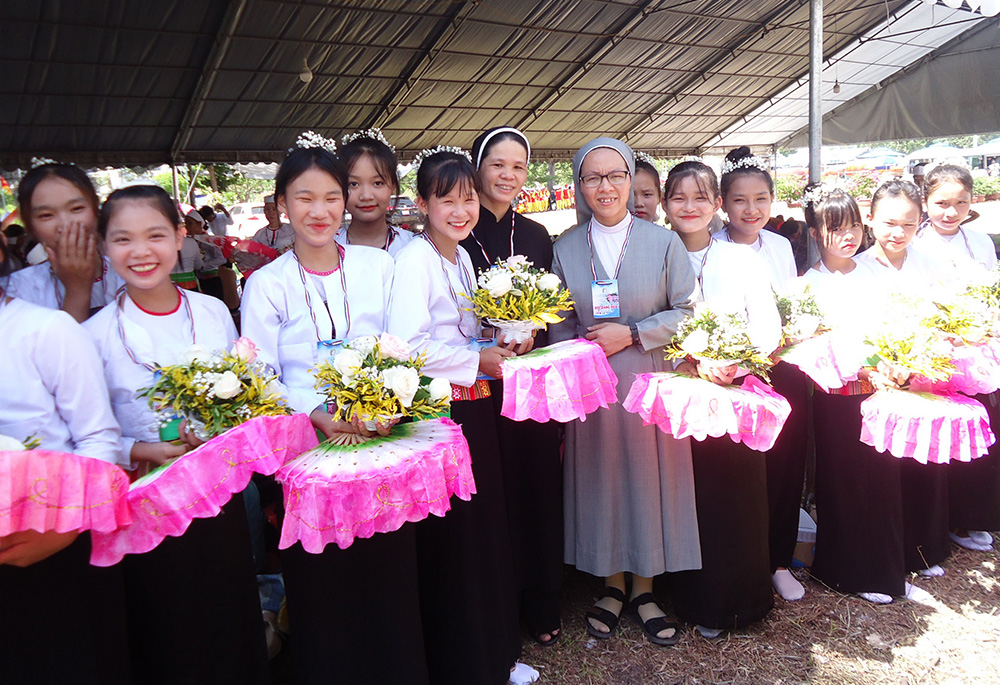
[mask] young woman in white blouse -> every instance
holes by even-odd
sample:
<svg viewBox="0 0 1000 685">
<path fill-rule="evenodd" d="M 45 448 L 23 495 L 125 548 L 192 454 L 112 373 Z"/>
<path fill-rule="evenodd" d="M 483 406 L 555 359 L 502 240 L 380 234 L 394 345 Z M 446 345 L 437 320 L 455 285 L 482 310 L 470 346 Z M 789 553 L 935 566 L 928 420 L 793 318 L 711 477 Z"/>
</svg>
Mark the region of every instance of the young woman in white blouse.
<svg viewBox="0 0 1000 685">
<path fill-rule="evenodd" d="M 258 345 L 258 356 L 276 370 L 286 390 L 287 400 L 295 411 L 310 415 L 316 429 L 328 438 L 339 432 L 366 432 L 360 426 L 334 421 L 322 395 L 316 390 L 313 369 L 342 341 L 381 334 L 386 328 L 386 315 L 393 275 L 393 260 L 385 250 L 355 244 L 339 245 L 336 239 L 352 191 L 345 161 L 323 146 L 293 148 L 282 163 L 275 179 L 277 204 L 295 232 L 294 248 L 248 278 L 241 309 L 243 333 Z M 427 683 L 417 578 L 416 530 L 423 522 L 355 541 L 345 550 L 331 544 L 318 554 L 308 553 L 299 542 L 280 553 L 290 617 L 295 625 L 296 638 L 293 656 L 296 678 L 307 683 L 328 682 L 333 662 L 337 681 L 363 684 L 390 682 Z"/>
<path fill-rule="evenodd" d="M 763 618 L 773 606 L 768 549 L 768 500 L 765 455 L 723 437 L 691 442 L 703 568 L 674 575 L 675 609 L 680 618 L 696 624 L 705 637 L 715 637 L 726 629 L 741 628 Z M 718 313 L 739 314 L 748 322 L 747 335 L 762 354 L 769 354 L 780 343 L 781 323 L 772 293 L 767 265 L 751 250 L 713 239 L 708 227 L 721 202 L 715 173 L 702 162 L 687 161 L 672 168 L 666 179 L 663 206 L 672 230 L 681 236 L 707 305 Z M 722 369 L 698 365 L 697 372 L 704 378 L 723 385 L 731 384 L 737 375 L 736 365 Z"/>
<path fill-rule="evenodd" d="M 468 298 L 476 284 L 471 258 L 459 243 L 470 234 L 480 214 L 478 175 L 467 153 L 451 148 L 438 148 L 418 156 L 417 182 L 418 206 L 427 218 L 427 230 L 398 254 L 388 320 L 389 332 L 408 341 L 415 353 L 426 354 L 424 372 L 430 376 L 447 378 L 452 384 L 451 418 L 461 426 L 470 448 L 477 493 L 469 502 L 454 501 L 446 517 L 426 519 L 417 528 L 421 600 L 430 681 L 436 684 L 500 685 L 510 679 L 521 682 L 523 665 L 511 671 L 520 652 L 520 635 L 511 545 L 496 420 L 487 379 L 501 377 L 500 361 L 514 353 L 498 345 L 479 349 L 480 326 Z"/>
<path fill-rule="evenodd" d="M 215 518 L 195 520 L 182 537 L 169 537 L 151 552 L 127 556 L 122 563 L 126 586 L 129 645 L 135 681 L 152 683 L 201 682 L 265 682 L 269 676 L 247 519 L 241 494 L 236 494 Z M 102 207 L 98 228 L 112 267 L 126 283 L 114 301 L 85 323 L 97 345 L 115 415 L 122 428 L 121 458 L 156 465 L 184 453 L 190 447 L 161 441 L 156 415 L 138 391 L 153 384 L 157 367 L 183 362 L 194 344 L 208 351 L 229 348 L 237 335 L 229 311 L 221 301 L 200 293 L 180 290 L 170 278 L 184 234 L 177 206 L 162 188 L 139 184 L 112 192 Z"/>
<path fill-rule="evenodd" d="M 89 565 L 90 537 L 87 533 L 27 530 L 0 538 L 0 586 L 3 590 L 5 611 L 14 619 L 0 626 L 0 665 L 6 682 L 131 683 L 125 629 L 125 599 L 121 567 L 101 568 Z M 88 335 L 68 314 L 11 297 L 0 288 L 0 353 L 5 365 L 0 377 L 0 434 L 22 441 L 33 436 L 41 441 L 39 449 L 75 454 L 112 463 L 118 462 L 120 431 L 111 410 L 100 361 Z M 9 263 L 5 243 L 0 239 L 0 277 L 8 274 Z M 58 645 L 59 658 L 52 658 L 52 645 Z"/>
</svg>

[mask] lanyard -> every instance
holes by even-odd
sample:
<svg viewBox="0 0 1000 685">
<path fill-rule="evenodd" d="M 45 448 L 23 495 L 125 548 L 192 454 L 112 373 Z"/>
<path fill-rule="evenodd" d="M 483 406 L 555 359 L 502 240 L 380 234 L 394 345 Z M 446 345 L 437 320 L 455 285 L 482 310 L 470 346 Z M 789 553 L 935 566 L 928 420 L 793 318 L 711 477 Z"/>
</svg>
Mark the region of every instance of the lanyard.
<svg viewBox="0 0 1000 685">
<path fill-rule="evenodd" d="M 512 208 L 511 213 L 511 221 L 510 248 L 509 257 L 515 255 L 514 251 L 515 213 Z M 475 230 L 473 230 L 471 235 L 479 247 L 488 265 L 494 264 L 493 263 L 485 248 L 478 238 L 475 234 Z"/>
<path fill-rule="evenodd" d="M 156 371 L 155 365 L 147 362 L 143 362 L 138 359 L 127 343 L 121 313 L 123 307 L 126 294 L 124 285 L 116 295 L 116 303 L 115 307 L 116 321 L 120 338 L 124 349 L 130 360 L 135 364 L 140 365 L 152 372 Z M 196 343 L 196 337 L 192 310 L 189 299 L 184 290 L 175 285 L 181 299 L 185 305 L 185 309 L 189 319 L 191 342 L 192 345 Z"/>
<path fill-rule="evenodd" d="M 55 293 L 57 304 L 57 309 L 62 309 L 64 300 L 64 296 L 60 289 L 60 282 L 54 273 L 50 263 L 50 275 Z M 108 266 L 106 261 L 102 257 L 102 273 L 99 278 L 95 279 L 94 284 L 101 282 L 103 291 L 101 300 L 102 306 L 106 299 L 107 287 L 107 276 Z"/>
<path fill-rule="evenodd" d="M 626 232 L 625 240 L 623 244 L 621 252 L 618 258 L 614 273 L 612 279 L 617 279 L 622 263 L 630 241 L 630 235 L 633 225 L 634 217 L 630 217 L 629 223 Z M 593 279 L 594 281 L 598 281 L 595 268 L 592 235 L 593 219 L 588 227 L 587 237 L 590 250 L 590 263 Z"/>
<path fill-rule="evenodd" d="M 704 269 L 711 249 L 715 241 L 714 239 L 710 237 L 709 245 L 705 250 L 697 278 L 699 289 L 702 293 L 702 297 L 704 297 L 703 283 L 704 277 Z"/>
<path fill-rule="evenodd" d="M 385 243 L 381 249 L 387 251 L 393 240 L 397 237 L 393 227 L 387 224 L 387 234 Z M 347 244 L 352 244 L 349 235 L 349 227 L 345 227 L 343 230 Z"/>
<path fill-rule="evenodd" d="M 441 267 L 445 282 L 448 287 L 450 296 L 455 305 L 459 315 L 459 319 L 458 328 L 460 333 L 467 338 L 475 338 L 476 336 L 467 333 L 463 330 L 461 325 L 463 308 L 461 306 L 458 296 L 453 287 L 446 268 L 445 259 L 436 245 L 426 232 L 418 234 L 429 243 L 439 257 Z M 462 284 L 467 290 L 467 296 L 471 297 L 473 288 L 471 275 L 468 273 L 457 249 L 456 250 L 456 261 L 459 268 L 459 277 Z"/>
<path fill-rule="evenodd" d="M 766 254 L 766 252 L 761 233 L 759 231 L 757 241 L 757 251 L 764 250 Z M 726 239 L 728 242 L 735 243 L 732 239 L 729 227 L 727 226 L 725 229 Z M 763 230 L 768 230 L 766 229 L 760 229 Z"/>
<path fill-rule="evenodd" d="M 303 287 L 306 304 L 314 326 L 317 342 L 322 342 L 326 339 L 321 336 L 317 319 L 311 301 L 307 280 L 306 271 L 299 261 L 297 255 L 293 252 L 298 267 Z M 345 268 L 345 258 L 346 250 L 338 244 L 337 248 L 340 260 L 339 270 L 341 283 L 344 296 L 344 305 L 347 324 L 347 329 L 344 333 L 344 338 L 349 333 L 351 321 L 350 309 L 346 285 Z M 331 326 L 331 335 L 329 339 L 333 339 L 336 335 L 336 327 L 330 312 L 329 305 L 324 301 Z"/>
</svg>

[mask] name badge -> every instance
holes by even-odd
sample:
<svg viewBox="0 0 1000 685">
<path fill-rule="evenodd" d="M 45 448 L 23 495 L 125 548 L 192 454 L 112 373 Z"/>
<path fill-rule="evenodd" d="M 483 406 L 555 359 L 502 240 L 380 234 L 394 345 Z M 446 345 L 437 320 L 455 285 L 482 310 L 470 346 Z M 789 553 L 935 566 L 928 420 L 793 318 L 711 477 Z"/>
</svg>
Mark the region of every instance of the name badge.
<svg viewBox="0 0 1000 685">
<path fill-rule="evenodd" d="M 475 338 L 470 341 L 470 348 L 472 351 L 479 352 L 483 350 L 497 345 L 497 340 L 493 338 Z M 478 380 L 495 380 L 490 376 L 483 374 L 478 374 L 476 378 Z"/>
<path fill-rule="evenodd" d="M 597 280 L 592 282 L 593 317 L 598 319 L 607 318 L 620 318 L 620 309 L 618 283 L 618 279 L 611 279 L 607 280 Z"/>
<path fill-rule="evenodd" d="M 332 358 L 343 349 L 344 339 L 330 339 L 317 342 L 317 365 L 326 361 L 332 361 Z"/>
</svg>

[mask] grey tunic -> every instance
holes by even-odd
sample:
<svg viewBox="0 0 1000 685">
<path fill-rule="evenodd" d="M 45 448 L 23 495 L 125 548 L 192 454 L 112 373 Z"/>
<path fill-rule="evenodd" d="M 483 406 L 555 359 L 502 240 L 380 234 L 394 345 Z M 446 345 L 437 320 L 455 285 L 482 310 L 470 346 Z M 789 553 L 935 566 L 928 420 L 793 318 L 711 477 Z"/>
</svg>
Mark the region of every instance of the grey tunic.
<svg viewBox="0 0 1000 685">
<path fill-rule="evenodd" d="M 637 373 L 671 370 L 662 347 L 669 342 L 681 320 L 692 311 L 698 288 L 684 245 L 675 233 L 637 218 L 619 275 L 620 319 L 594 319 L 591 290 L 592 277 L 587 233 L 589 221 L 570 229 L 555 243 L 553 270 L 569 286 L 577 306 L 563 322 L 551 327 L 551 342 L 586 336 L 587 327 L 599 322 L 627 323 L 630 317 L 637 322 L 642 346 L 630 346 L 608 359 L 618 378 L 619 403 L 567 425 L 564 464 L 565 561 L 588 573 L 605 577 L 625 570 L 648 578 L 666 572 L 701 568 L 701 556 L 689 438 L 677 441 L 654 426 L 644 426 L 639 416 L 625 411 L 621 406 Z M 594 265 L 598 279 L 608 278 L 608 271 L 595 254 Z"/>
</svg>

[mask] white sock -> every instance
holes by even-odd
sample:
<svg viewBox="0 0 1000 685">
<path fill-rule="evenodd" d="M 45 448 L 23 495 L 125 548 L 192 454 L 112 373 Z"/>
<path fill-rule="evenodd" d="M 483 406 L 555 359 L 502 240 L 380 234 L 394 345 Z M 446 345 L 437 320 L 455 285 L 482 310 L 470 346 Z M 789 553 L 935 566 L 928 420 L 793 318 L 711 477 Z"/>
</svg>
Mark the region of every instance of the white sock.
<svg viewBox="0 0 1000 685">
<path fill-rule="evenodd" d="M 725 629 L 715 628 L 709 628 L 699 625 L 698 624 L 697 629 L 703 637 L 710 639 L 714 639 L 723 633 Z"/>
<path fill-rule="evenodd" d="M 969 531 L 969 537 L 978 544 L 983 545 L 992 546 L 994 540 L 991 534 L 985 531 Z"/>
<path fill-rule="evenodd" d="M 961 547 L 974 551 L 988 551 L 992 549 L 992 543 L 988 544 L 984 544 L 976 541 L 976 539 L 971 535 L 967 537 L 962 537 L 950 532 L 949 537 L 953 542 Z M 986 534 L 992 541 L 992 537 L 987 533 Z"/>
<path fill-rule="evenodd" d="M 859 592 L 858 596 L 870 602 L 877 604 L 887 604 L 892 603 L 893 599 L 890 595 L 872 592 Z"/>
<path fill-rule="evenodd" d="M 933 596 L 928 592 L 916 586 L 906 582 L 905 587 L 905 594 L 908 600 L 923 604 L 931 602 L 934 600 Z"/>
<path fill-rule="evenodd" d="M 509 684 L 516 685 L 528 685 L 535 682 L 539 679 L 540 674 L 537 670 L 522 662 L 516 662 L 514 667 L 511 671 L 509 678 Z"/>
<path fill-rule="evenodd" d="M 925 577 L 940 577 L 945 575 L 945 571 L 940 565 L 934 565 L 925 569 L 921 569 L 917 571 L 918 575 Z"/>
<path fill-rule="evenodd" d="M 778 569 L 772 576 L 772 584 L 782 598 L 788 601 L 795 601 L 801 599 L 805 593 L 805 587 L 786 569 Z"/>
</svg>

